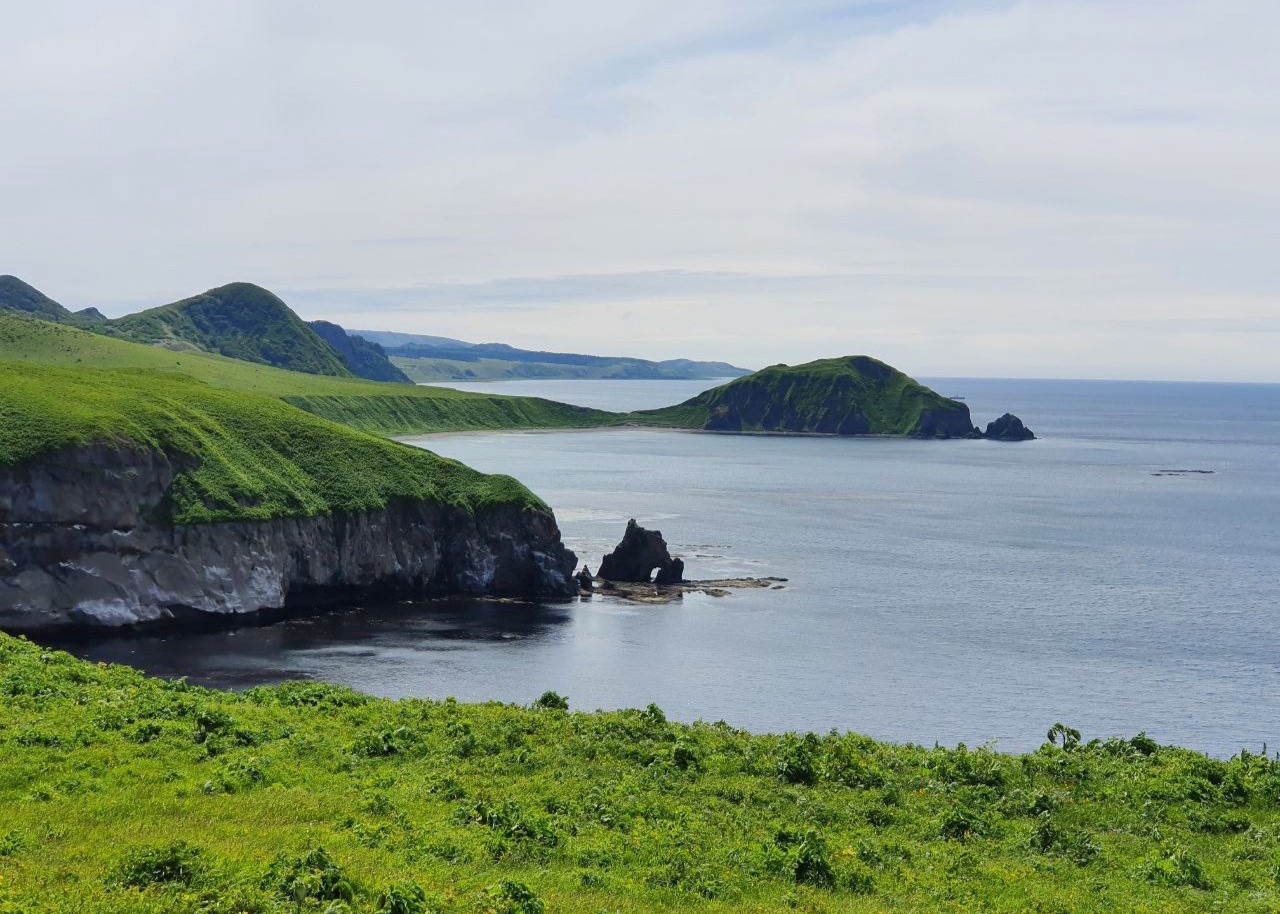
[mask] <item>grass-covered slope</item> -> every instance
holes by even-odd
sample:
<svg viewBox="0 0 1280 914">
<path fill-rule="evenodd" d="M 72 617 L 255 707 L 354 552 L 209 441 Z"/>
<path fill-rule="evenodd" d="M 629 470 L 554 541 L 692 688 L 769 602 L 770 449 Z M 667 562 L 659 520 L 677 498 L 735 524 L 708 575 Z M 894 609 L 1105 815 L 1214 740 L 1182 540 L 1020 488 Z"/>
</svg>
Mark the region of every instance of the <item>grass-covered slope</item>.
<svg viewBox="0 0 1280 914">
<path fill-rule="evenodd" d="M 498 503 L 542 505 L 529 491 L 508 476 L 485 476 L 454 461 L 322 419 L 271 397 L 217 389 L 185 375 L 148 371 L 55 367 L 0 361 L 0 467 L 20 465 L 59 449 L 103 441 L 128 443 L 186 458 L 164 508 L 174 522 L 185 523 L 316 515 L 381 508 L 394 499 L 422 499 L 474 509 Z"/>
<path fill-rule="evenodd" d="M 54 322 L 66 322 L 72 320 L 72 312 L 30 285 L 12 275 L 0 275 L 0 311 L 11 311 Z"/>
<path fill-rule="evenodd" d="M 820 360 L 796 366 L 773 366 L 705 392 L 677 406 L 633 414 L 636 421 L 662 425 L 723 431 L 898 435 L 933 435 L 936 426 L 953 435 L 963 435 L 972 430 L 967 406 L 940 395 L 888 365 L 865 355 Z"/>
<path fill-rule="evenodd" d="M 132 341 L 181 349 L 195 349 L 300 372 L 341 377 L 352 375 L 339 354 L 274 294 L 253 284 L 238 282 L 219 287 L 181 301 L 140 312 L 110 322 L 109 333 Z"/>
<path fill-rule="evenodd" d="M 620 416 L 540 399 L 467 393 L 434 387 L 415 387 L 299 373 L 200 352 L 177 352 L 115 339 L 15 314 L 0 311 L 0 360 L 22 364 L 112 369 L 144 369 L 161 373 L 191 376 L 219 389 L 279 397 L 314 414 L 386 436 L 481 429 L 582 427 L 621 422 Z"/>
<path fill-rule="evenodd" d="M 233 694 L 151 679 L 124 667 L 93 665 L 0 634 L 0 911 L 171 914 L 254 912 L 501 912 L 505 914 L 685 911 L 913 912 L 935 914 L 1272 912 L 1280 908 L 1280 762 L 1261 754 L 1217 761 L 1140 737 L 1083 743 L 1063 727 L 1054 743 L 1027 755 L 881 744 L 855 735 L 753 735 L 721 725 L 670 723 L 658 709 L 566 714 L 552 695 L 530 708 L 424 700 L 386 701 L 312 681 Z"/>
<path fill-rule="evenodd" d="M 309 322 L 309 326 L 340 355 L 347 367 L 355 376 L 368 380 L 397 383 L 414 383 L 407 375 L 391 363 L 382 347 L 360 336 L 349 333 L 339 325 L 325 321 L 318 320 Z"/>
</svg>

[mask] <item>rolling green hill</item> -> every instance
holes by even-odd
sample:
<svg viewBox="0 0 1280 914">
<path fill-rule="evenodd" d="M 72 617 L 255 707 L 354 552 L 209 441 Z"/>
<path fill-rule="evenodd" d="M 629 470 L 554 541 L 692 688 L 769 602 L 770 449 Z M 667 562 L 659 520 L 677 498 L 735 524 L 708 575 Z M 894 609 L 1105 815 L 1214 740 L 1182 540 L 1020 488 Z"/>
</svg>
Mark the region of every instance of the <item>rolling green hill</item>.
<svg viewBox="0 0 1280 914">
<path fill-rule="evenodd" d="M 0 312 L 0 360 L 26 364 L 109 369 L 142 369 L 161 374 L 187 375 L 219 389 L 273 396 L 312 413 L 366 431 L 388 436 L 477 429 L 585 427 L 622 422 L 614 414 L 533 398 L 466 393 L 442 388 L 377 383 L 358 379 L 304 374 L 196 351 L 178 352 L 116 339 L 8 312 Z"/>
<path fill-rule="evenodd" d="M 1138 737 L 1087 741 L 1065 726 L 1033 753 L 885 744 L 852 733 L 755 735 L 721 724 L 671 722 L 658 708 L 571 714 L 553 693 L 526 707 L 423 699 L 389 701 L 309 680 L 232 694 L 151 678 L 127 668 L 85 662 L 0 634 L 0 911 L 96 914 L 337 914 L 596 914 L 600 912 L 807 912 L 811 914 L 1095 914 L 1268 914 L 1280 908 L 1280 760 L 1244 751 L 1226 762 Z"/>
<path fill-rule="evenodd" d="M 738 432 L 774 432 L 852 435 L 902 435 L 918 437 L 967 437 L 974 431 L 967 405 L 942 396 L 886 364 L 864 355 L 820 360 L 796 366 L 775 365 L 703 393 L 677 406 L 633 414 L 635 421 L 679 427 Z"/>
<path fill-rule="evenodd" d="M 123 339 L 185 351 L 195 349 L 300 372 L 341 377 L 353 375 L 337 352 L 271 292 L 250 283 L 232 283 L 177 302 L 129 315 L 110 322 L 108 332 Z"/>
</svg>

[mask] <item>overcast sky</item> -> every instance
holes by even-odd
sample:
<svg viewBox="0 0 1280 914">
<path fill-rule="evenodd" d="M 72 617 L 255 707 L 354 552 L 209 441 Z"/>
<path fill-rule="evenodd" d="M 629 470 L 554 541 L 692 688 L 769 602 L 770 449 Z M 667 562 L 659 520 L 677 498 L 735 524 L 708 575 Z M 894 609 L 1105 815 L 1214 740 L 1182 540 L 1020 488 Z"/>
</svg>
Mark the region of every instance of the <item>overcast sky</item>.
<svg viewBox="0 0 1280 914">
<path fill-rule="evenodd" d="M 251 280 L 274 290 L 303 315 L 359 328 L 410 331 L 546 348 L 658 357 L 722 358 L 749 366 L 859 352 L 878 356 L 916 375 L 1280 380 L 1280 3 L 1270 0 L 731 0 L 379 2 L 18 2 L 0 0 L 0 273 L 13 272 L 74 309 L 95 304 L 111 316 L 176 299 L 231 280 Z"/>
</svg>

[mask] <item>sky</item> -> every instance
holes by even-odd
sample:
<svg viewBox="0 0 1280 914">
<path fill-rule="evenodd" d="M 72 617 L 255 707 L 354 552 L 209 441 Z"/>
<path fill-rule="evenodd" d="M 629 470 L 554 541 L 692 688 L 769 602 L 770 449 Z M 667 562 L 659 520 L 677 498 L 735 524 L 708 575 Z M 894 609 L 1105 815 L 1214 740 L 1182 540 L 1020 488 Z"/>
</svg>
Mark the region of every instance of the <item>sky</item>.
<svg viewBox="0 0 1280 914">
<path fill-rule="evenodd" d="M 916 375 L 1280 381 L 1280 4 L 1272 0 L 625 0 L 556 2 L 259 0 L 0 3 L 0 273 L 14 273 L 70 307 L 96 306 L 112 317 L 241 279 L 270 287 L 301 314 L 361 329 L 395 330 L 599 354 L 724 359 L 749 367 L 852 353 L 872 354 Z"/>
</svg>

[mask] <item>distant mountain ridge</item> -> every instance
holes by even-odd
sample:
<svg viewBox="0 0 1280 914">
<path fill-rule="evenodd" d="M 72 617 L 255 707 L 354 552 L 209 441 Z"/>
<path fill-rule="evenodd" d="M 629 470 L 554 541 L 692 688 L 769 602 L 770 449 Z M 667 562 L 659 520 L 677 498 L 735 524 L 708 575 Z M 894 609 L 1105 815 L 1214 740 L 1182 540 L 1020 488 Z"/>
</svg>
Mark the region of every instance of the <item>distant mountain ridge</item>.
<svg viewBox="0 0 1280 914">
<path fill-rule="evenodd" d="M 395 363 L 411 377 L 420 381 L 497 379 L 507 378 L 714 379 L 741 377 L 751 371 L 724 362 L 677 359 L 657 361 L 621 356 L 601 356 L 551 351 L 528 350 L 499 343 L 474 343 L 450 338 L 382 331 L 359 330 L 354 332 L 367 339 L 381 344 Z"/>
<path fill-rule="evenodd" d="M 278 297 L 262 287 L 246 282 L 229 283 L 192 297 L 111 320 L 92 307 L 74 313 L 15 276 L 0 276 L 0 311 L 13 311 L 51 322 L 71 325 L 99 334 L 175 350 L 199 351 L 311 374 L 402 383 L 413 382 L 394 366 L 379 345 L 348 334 L 342 327 L 325 321 L 306 323 Z"/>
</svg>

